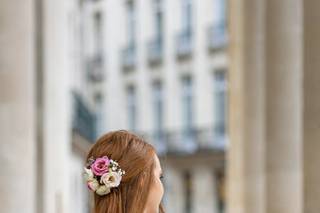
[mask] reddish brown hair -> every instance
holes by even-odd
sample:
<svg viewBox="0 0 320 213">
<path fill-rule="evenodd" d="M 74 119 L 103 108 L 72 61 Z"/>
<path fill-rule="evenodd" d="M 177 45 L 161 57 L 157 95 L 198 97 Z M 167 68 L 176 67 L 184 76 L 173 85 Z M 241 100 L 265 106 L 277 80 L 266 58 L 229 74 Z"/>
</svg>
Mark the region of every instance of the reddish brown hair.
<svg viewBox="0 0 320 213">
<path fill-rule="evenodd" d="M 144 211 L 149 193 L 150 187 L 154 180 L 154 171 L 155 163 L 154 156 L 156 153 L 154 148 L 140 137 L 134 134 L 124 130 L 111 132 L 99 138 L 87 155 L 87 161 L 90 157 L 99 158 L 97 157 L 107 156 L 112 159 L 117 161 L 122 169 L 127 173 L 122 178 L 121 183 L 118 188 L 113 188 L 111 192 L 105 196 L 100 196 L 94 193 L 94 213 L 141 213 Z M 159 207 L 160 212 L 164 212 L 161 204 Z"/>
</svg>

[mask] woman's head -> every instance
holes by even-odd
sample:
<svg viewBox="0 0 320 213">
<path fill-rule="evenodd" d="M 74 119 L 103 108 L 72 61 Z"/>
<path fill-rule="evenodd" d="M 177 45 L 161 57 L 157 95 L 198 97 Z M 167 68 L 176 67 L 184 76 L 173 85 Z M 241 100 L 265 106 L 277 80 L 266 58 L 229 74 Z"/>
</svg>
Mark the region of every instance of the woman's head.
<svg viewBox="0 0 320 213">
<path fill-rule="evenodd" d="M 112 188 L 110 193 L 104 196 L 101 196 L 95 193 L 94 198 L 94 203 L 95 213 L 152 213 L 163 212 L 162 208 L 160 203 L 163 195 L 163 187 L 160 179 L 162 172 L 159 160 L 153 147 L 141 138 L 125 130 L 121 130 L 108 133 L 100 138 L 91 149 L 88 154 L 87 159 L 88 160 L 92 157 L 95 159 L 105 156 L 118 162 L 121 168 L 125 172 L 118 187 Z"/>
</svg>

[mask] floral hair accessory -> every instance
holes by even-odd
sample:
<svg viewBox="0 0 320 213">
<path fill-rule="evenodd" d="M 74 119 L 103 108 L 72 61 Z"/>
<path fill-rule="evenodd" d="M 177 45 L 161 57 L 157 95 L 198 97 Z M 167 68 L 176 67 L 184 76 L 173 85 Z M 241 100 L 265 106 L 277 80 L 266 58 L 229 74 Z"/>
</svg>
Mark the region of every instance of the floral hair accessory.
<svg viewBox="0 0 320 213">
<path fill-rule="evenodd" d="M 111 188 L 114 188 L 119 186 L 123 175 L 125 174 L 125 171 L 120 168 L 119 164 L 115 161 L 111 159 L 110 159 L 106 156 L 105 156 L 98 158 L 94 159 L 93 157 L 89 158 L 85 168 L 84 169 L 84 175 L 88 188 L 96 193 L 101 196 L 105 195 L 111 192 Z"/>
</svg>

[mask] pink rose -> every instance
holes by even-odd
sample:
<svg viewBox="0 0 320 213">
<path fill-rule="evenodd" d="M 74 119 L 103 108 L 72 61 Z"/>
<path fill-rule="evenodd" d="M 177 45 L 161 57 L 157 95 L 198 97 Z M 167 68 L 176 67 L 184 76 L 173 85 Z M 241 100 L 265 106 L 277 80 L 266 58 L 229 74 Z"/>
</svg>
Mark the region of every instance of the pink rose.
<svg viewBox="0 0 320 213">
<path fill-rule="evenodd" d="M 101 176 L 107 172 L 108 172 L 108 166 L 110 162 L 111 161 L 107 158 L 109 157 L 103 156 L 105 157 L 97 158 L 95 161 L 91 166 L 91 169 L 94 174 L 98 176 Z"/>
</svg>

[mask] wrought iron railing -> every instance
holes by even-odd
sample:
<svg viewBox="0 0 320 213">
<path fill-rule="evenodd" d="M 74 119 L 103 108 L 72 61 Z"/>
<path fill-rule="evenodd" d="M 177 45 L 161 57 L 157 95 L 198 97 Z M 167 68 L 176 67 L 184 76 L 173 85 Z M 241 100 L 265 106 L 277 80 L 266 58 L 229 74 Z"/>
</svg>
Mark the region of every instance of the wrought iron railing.
<svg viewBox="0 0 320 213">
<path fill-rule="evenodd" d="M 95 126 L 96 122 L 95 114 L 92 112 L 90 110 L 86 105 L 79 94 L 73 94 L 73 124 L 72 122 L 73 131 L 77 133 L 85 138 L 89 141 L 92 142 L 94 141 L 96 136 L 95 131 Z"/>
<path fill-rule="evenodd" d="M 156 133 L 151 134 L 147 137 L 150 142 L 154 145 L 158 152 L 163 155 L 169 153 L 178 154 L 191 154 L 204 151 L 225 151 L 228 140 L 225 131 L 219 131 L 225 128 L 223 127 L 216 127 L 214 128 L 190 128 L 182 130 L 172 131 L 163 131 Z"/>
<path fill-rule="evenodd" d="M 171 153 L 184 154 L 189 154 L 193 153 L 197 150 L 196 137 L 196 130 L 194 129 L 185 129 L 185 130 L 170 132 L 167 133 L 167 148 L 168 146 L 167 152 Z"/>
<path fill-rule="evenodd" d="M 227 142 L 227 136 L 225 130 L 225 126 L 222 124 L 218 124 L 213 128 L 203 129 L 199 129 L 197 133 L 198 149 L 203 150 L 210 149 L 219 150 L 223 150 L 226 148 Z"/>
</svg>

